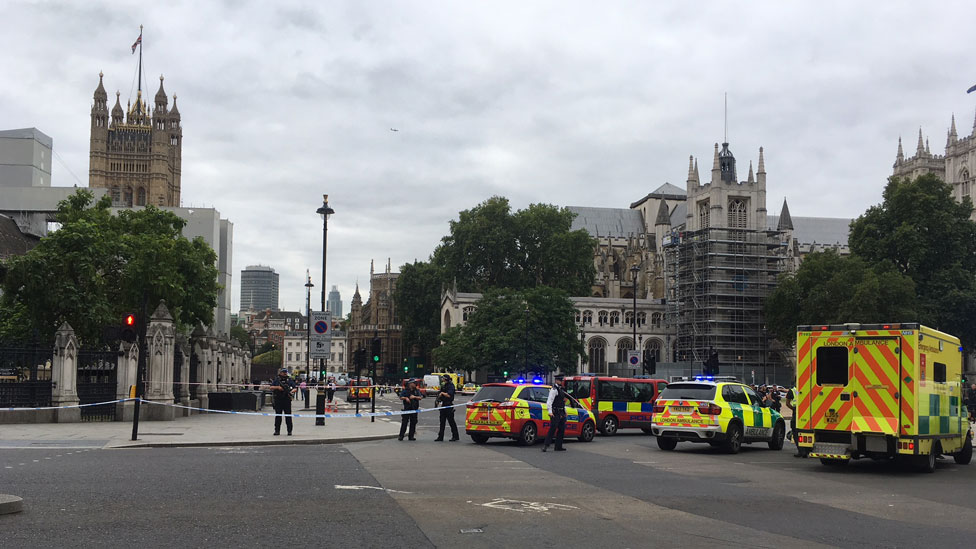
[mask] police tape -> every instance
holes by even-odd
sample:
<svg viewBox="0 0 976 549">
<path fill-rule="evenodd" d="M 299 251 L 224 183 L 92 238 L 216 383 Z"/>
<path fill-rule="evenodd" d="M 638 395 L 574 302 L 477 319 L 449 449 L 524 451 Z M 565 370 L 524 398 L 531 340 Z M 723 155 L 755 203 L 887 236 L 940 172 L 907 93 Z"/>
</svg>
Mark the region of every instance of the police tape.
<svg viewBox="0 0 976 549">
<path fill-rule="evenodd" d="M 310 418 L 355 418 L 378 417 L 388 417 L 409 415 L 437 411 L 447 408 L 456 408 L 483 401 L 475 401 L 447 406 L 441 406 L 433 408 L 401 411 L 368 412 L 356 413 L 293 414 L 280 414 L 272 412 L 250 412 L 212 409 L 195 407 L 166 402 L 153 401 L 140 399 L 143 403 L 211 413 L 238 415 L 273 417 Z"/>
<path fill-rule="evenodd" d="M 34 407 L 8 407 L 0 408 L 0 412 L 9 411 L 25 411 L 48 410 L 79 408 L 98 406 L 120 403 L 136 399 L 130 398 L 124 398 L 115 400 L 102 402 L 81 404 L 60 406 Z"/>
</svg>

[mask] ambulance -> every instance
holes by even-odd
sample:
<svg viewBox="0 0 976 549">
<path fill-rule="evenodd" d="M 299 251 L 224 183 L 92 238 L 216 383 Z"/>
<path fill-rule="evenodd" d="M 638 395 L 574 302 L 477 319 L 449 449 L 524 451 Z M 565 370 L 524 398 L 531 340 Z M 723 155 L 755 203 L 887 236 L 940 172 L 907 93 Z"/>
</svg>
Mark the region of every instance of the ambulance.
<svg viewBox="0 0 976 549">
<path fill-rule="evenodd" d="M 962 398 L 962 348 L 957 337 L 915 323 L 883 324 L 806 325 L 797 327 L 797 379 L 796 440 L 801 451 L 829 466 L 845 465 L 851 460 L 866 457 L 876 460 L 896 459 L 914 464 L 923 471 L 933 472 L 938 455 L 951 455 L 957 464 L 968 464 L 972 457 L 972 430 Z"/>
</svg>

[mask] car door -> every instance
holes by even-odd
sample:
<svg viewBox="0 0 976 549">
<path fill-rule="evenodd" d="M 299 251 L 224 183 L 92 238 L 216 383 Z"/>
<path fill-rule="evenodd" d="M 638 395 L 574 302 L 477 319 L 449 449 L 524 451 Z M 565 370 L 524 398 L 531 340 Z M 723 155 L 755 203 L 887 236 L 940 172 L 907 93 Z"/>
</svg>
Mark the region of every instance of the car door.
<svg viewBox="0 0 976 549">
<path fill-rule="evenodd" d="M 741 386 L 750 401 L 750 406 L 753 416 L 751 426 L 746 425 L 745 434 L 746 437 L 760 438 L 768 438 L 771 436 L 772 424 L 771 411 L 765 404 L 760 396 L 750 387 L 745 386 Z"/>
</svg>

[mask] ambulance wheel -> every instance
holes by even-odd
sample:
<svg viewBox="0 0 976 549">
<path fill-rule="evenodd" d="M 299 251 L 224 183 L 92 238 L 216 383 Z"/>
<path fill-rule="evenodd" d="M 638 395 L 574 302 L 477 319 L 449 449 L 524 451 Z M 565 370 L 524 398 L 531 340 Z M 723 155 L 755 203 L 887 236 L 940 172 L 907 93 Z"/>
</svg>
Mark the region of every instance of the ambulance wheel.
<svg viewBox="0 0 976 549">
<path fill-rule="evenodd" d="M 737 423 L 731 423 L 728 428 L 727 435 L 724 445 L 724 448 L 727 453 L 734 454 L 738 453 L 741 448 L 743 435 L 743 428 Z"/>
<path fill-rule="evenodd" d="M 536 425 L 531 421 L 527 421 L 523 427 L 517 440 L 518 444 L 528 446 L 532 445 L 538 440 L 538 431 Z"/>
<path fill-rule="evenodd" d="M 915 456 L 914 465 L 920 472 L 931 473 L 935 471 L 936 465 L 936 454 L 934 446 L 932 451 L 926 455 Z"/>
<path fill-rule="evenodd" d="M 660 449 L 667 451 L 671 451 L 675 449 L 678 442 L 677 438 L 670 437 L 658 436 L 657 439 L 657 443 Z"/>
<path fill-rule="evenodd" d="M 970 463 L 972 459 L 973 450 L 971 437 L 967 436 L 964 444 L 961 450 L 954 454 L 953 453 L 953 458 L 957 464 L 966 465 Z"/>
<path fill-rule="evenodd" d="M 616 417 L 609 414 L 604 420 L 601 428 L 601 432 L 603 435 L 610 436 L 617 434 L 619 423 Z"/>
<path fill-rule="evenodd" d="M 785 437 L 785 426 L 783 422 L 778 421 L 772 431 L 772 436 L 768 443 L 771 450 L 778 451 L 783 449 Z"/>
<path fill-rule="evenodd" d="M 474 434 L 470 435 L 473 441 L 477 444 L 486 444 L 489 439 L 490 438 L 486 435 L 482 434 Z"/>
<path fill-rule="evenodd" d="M 590 442 L 594 439 L 595 435 L 595 427 L 592 421 L 586 421 L 582 427 L 580 433 L 578 440 L 582 442 Z"/>
<path fill-rule="evenodd" d="M 842 467 L 848 465 L 850 460 L 842 459 L 820 458 L 821 463 L 826 466 L 837 467 Z"/>
</svg>

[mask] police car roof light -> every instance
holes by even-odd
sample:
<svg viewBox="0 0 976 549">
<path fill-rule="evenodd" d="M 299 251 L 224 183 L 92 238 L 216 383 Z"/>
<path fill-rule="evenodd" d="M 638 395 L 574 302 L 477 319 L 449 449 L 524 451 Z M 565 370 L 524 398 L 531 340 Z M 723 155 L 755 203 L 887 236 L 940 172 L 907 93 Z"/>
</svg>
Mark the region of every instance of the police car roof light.
<svg viewBox="0 0 976 549">
<path fill-rule="evenodd" d="M 542 384 L 544 380 L 542 378 L 538 378 L 538 377 L 533 379 L 533 384 Z"/>
</svg>

